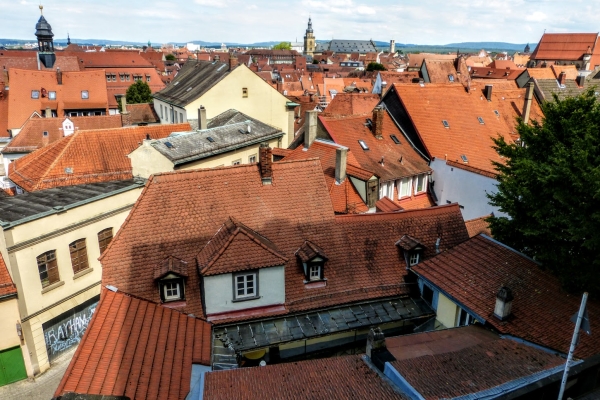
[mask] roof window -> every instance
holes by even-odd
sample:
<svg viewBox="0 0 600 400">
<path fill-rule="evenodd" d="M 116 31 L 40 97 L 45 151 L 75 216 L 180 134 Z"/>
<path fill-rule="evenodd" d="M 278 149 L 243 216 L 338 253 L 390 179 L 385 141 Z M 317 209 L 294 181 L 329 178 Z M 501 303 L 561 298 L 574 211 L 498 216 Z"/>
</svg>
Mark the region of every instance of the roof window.
<svg viewBox="0 0 600 400">
<path fill-rule="evenodd" d="M 81 90 L 81 98 L 84 99 L 89 99 L 89 92 L 87 90 L 83 90 L 82 92 Z"/>
<path fill-rule="evenodd" d="M 46 137 L 49 135 L 48 131 L 43 131 L 43 136 Z"/>
<path fill-rule="evenodd" d="M 215 140 L 211 137 L 207 137 L 207 140 L 211 143 L 215 142 L 213 141 Z"/>
<path fill-rule="evenodd" d="M 449 76 L 448 74 L 448 78 L 450 82 L 454 82 L 454 77 L 451 73 Z"/>
<path fill-rule="evenodd" d="M 498 118 L 500 115 L 499 111 L 497 110 L 493 110 L 493 111 Z"/>
<path fill-rule="evenodd" d="M 480 124 L 484 124 L 484 121 L 482 117 L 477 117 L 478 120 Z"/>
<path fill-rule="evenodd" d="M 442 122 L 445 128 L 449 128 L 449 124 L 447 120 L 442 120 Z"/>
<path fill-rule="evenodd" d="M 366 143 L 362 140 L 358 140 L 359 143 L 362 149 L 366 151 L 370 149 L 369 148 Z"/>
<path fill-rule="evenodd" d="M 48 95 L 48 98 L 51 100 L 55 100 L 56 98 L 56 91 L 50 91 Z"/>
<path fill-rule="evenodd" d="M 173 147 L 172 143 L 167 141 L 166 143 L 165 141 L 165 146 L 170 149 L 170 148 L 174 148 Z"/>
<path fill-rule="evenodd" d="M 464 163 L 468 163 L 468 159 L 467 159 L 466 155 L 462 155 L 460 156 L 462 160 Z"/>
<path fill-rule="evenodd" d="M 38 90 L 32 90 L 31 93 L 31 98 L 34 99 L 39 99 L 40 93 Z"/>
<path fill-rule="evenodd" d="M 393 140 L 395 144 L 400 144 L 400 142 L 396 135 L 390 135 L 391 139 Z"/>
</svg>

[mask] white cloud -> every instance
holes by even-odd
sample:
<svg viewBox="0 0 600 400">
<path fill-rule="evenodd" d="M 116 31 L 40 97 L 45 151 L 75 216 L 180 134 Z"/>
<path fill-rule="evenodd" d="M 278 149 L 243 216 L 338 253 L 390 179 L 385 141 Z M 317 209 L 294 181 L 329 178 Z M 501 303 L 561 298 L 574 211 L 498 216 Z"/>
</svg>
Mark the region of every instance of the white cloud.
<svg viewBox="0 0 600 400">
<path fill-rule="evenodd" d="M 525 19 L 528 21 L 540 22 L 546 20 L 547 17 L 545 13 L 538 11 L 537 11 L 532 14 L 528 15 L 527 15 Z"/>
<path fill-rule="evenodd" d="M 376 12 L 374 8 L 366 6 L 358 6 L 357 9 L 356 9 L 359 14 L 364 15 L 372 15 L 376 14 Z"/>
</svg>

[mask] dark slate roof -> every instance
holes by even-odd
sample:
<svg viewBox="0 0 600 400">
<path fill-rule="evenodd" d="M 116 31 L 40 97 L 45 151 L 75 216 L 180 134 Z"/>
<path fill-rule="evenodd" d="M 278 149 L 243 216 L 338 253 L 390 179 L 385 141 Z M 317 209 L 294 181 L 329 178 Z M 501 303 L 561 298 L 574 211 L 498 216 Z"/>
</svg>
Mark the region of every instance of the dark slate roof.
<svg viewBox="0 0 600 400">
<path fill-rule="evenodd" d="M 328 50 L 335 52 L 344 53 L 355 53 L 357 52 L 362 54 L 370 52 L 377 52 L 377 49 L 374 43 L 370 40 L 356 40 L 334 39 L 329 44 Z"/>
<path fill-rule="evenodd" d="M 182 107 L 199 98 L 217 83 L 230 73 L 228 64 L 220 62 L 200 61 L 194 62 L 188 61 L 178 73 L 173 82 L 164 89 L 153 94 L 153 98 L 178 106 Z"/>
<path fill-rule="evenodd" d="M 52 30 L 51 26 L 47 21 L 43 15 L 39 18 L 39 19 L 36 25 L 36 36 L 40 37 L 41 36 L 47 36 L 52 37 L 54 36 Z"/>
<path fill-rule="evenodd" d="M 176 165 L 187 163 L 266 141 L 283 136 L 283 132 L 279 129 L 263 123 L 235 110 L 229 110 L 210 120 L 207 130 L 175 133 L 166 138 L 155 140 L 149 144 Z M 250 126 L 250 132 L 247 131 Z"/>
<path fill-rule="evenodd" d="M 52 214 L 65 211 L 71 208 L 125 191 L 143 186 L 144 181 L 125 180 L 123 181 L 114 181 L 72 186 L 60 187 L 25 193 L 20 195 L 3 197 L 0 203 L 0 225 L 5 229 L 25 222 Z"/>
</svg>

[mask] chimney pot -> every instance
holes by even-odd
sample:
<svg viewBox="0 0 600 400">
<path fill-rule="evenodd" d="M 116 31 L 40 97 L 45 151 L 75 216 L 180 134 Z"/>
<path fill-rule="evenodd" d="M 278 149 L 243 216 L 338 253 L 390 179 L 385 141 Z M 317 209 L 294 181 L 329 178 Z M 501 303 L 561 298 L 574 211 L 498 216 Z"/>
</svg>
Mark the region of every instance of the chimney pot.
<svg viewBox="0 0 600 400">
<path fill-rule="evenodd" d="M 207 129 L 207 122 L 206 111 L 205 107 L 201 105 L 198 110 L 198 129 L 203 130 Z"/>
<path fill-rule="evenodd" d="M 560 72 L 558 79 L 559 83 L 561 86 L 565 85 L 566 79 L 566 74 L 563 70 L 562 72 Z"/>
<path fill-rule="evenodd" d="M 58 66 L 56 71 L 57 75 L 57 81 L 58 85 L 62 85 L 62 72 Z"/>
<path fill-rule="evenodd" d="M 305 119 L 304 145 L 304 148 L 307 149 L 312 145 L 317 136 L 317 115 L 318 111 L 312 110 L 306 112 Z"/>
<path fill-rule="evenodd" d="M 340 184 L 346 179 L 346 175 L 347 157 L 348 148 L 344 147 L 340 147 L 336 149 L 336 159 L 335 172 L 336 184 Z"/>
<path fill-rule="evenodd" d="M 373 109 L 372 127 L 373 133 L 377 139 L 382 139 L 383 115 L 384 111 L 382 107 L 378 106 Z"/>
<path fill-rule="evenodd" d="M 264 185 L 268 185 L 272 184 L 272 150 L 267 143 L 261 143 L 259 149 L 259 167 L 262 183 Z"/>
<path fill-rule="evenodd" d="M 45 118 L 51 118 L 52 116 L 52 111 L 50 107 L 47 107 L 45 110 Z"/>
<path fill-rule="evenodd" d="M 237 68 L 238 62 L 237 55 L 234 53 L 233 52 L 230 56 L 229 61 L 229 71 L 233 70 L 236 66 Z"/>
</svg>

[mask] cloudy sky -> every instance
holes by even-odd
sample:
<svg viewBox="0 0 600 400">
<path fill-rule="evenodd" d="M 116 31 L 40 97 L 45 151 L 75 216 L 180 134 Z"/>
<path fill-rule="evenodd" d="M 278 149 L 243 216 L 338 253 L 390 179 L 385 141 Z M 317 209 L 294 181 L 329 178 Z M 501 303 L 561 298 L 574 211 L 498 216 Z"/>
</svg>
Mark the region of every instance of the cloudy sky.
<svg viewBox="0 0 600 400">
<path fill-rule="evenodd" d="M 600 13 L 600 0 L 408 0 L 202 0 L 157 1 L 153 0 L 44 0 L 44 15 L 52 27 L 56 38 L 65 38 L 69 31 L 71 38 L 119 40 L 159 43 L 199 40 L 214 42 L 234 42 L 249 43 L 265 41 L 301 41 L 310 12 L 316 38 L 371 39 L 385 41 L 395 39 L 397 43 L 438 44 L 473 41 L 497 41 L 517 43 L 537 43 L 545 29 L 549 32 L 597 32 L 600 28 L 597 17 Z M 0 38 L 34 39 L 34 29 L 39 15 L 38 2 L 22 0 L 0 0 Z"/>
</svg>

